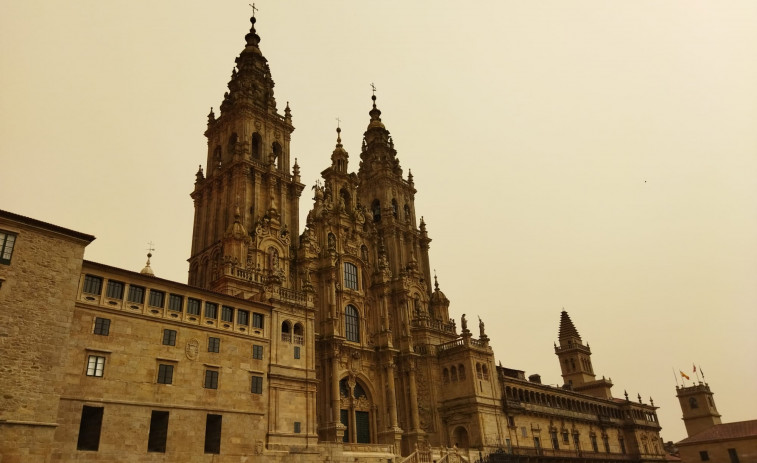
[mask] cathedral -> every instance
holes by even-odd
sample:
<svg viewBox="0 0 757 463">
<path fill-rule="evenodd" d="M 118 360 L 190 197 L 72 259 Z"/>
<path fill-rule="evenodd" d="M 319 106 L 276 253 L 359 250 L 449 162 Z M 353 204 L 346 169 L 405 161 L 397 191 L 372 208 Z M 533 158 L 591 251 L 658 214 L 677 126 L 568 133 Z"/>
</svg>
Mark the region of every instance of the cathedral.
<svg viewBox="0 0 757 463">
<path fill-rule="evenodd" d="M 207 157 L 197 172 L 191 195 L 195 208 L 187 285 L 163 279 L 153 273 L 149 259 L 141 273 L 84 260 L 84 249 L 95 237 L 0 210 L 0 302 L 11 309 L 0 314 L 0 370 L 5 372 L 0 383 L 0 452 L 10 461 L 293 461 L 440 462 L 469 461 L 661 461 L 665 459 L 654 402 L 612 396 L 612 380 L 594 374 L 590 350 L 565 310 L 554 319 L 559 338 L 554 347 L 564 381 L 562 388 L 543 384 L 538 376 L 497 364 L 483 321 L 451 318 L 450 303 L 430 267 L 428 230 L 416 208 L 413 175 L 403 170 L 389 130 L 382 121 L 377 97 L 373 94 L 359 156 L 352 164 L 336 128 L 336 145 L 315 187 L 306 222 L 301 228 L 299 206 L 304 189 L 298 164 L 289 156 L 293 126 L 289 104 L 279 113 L 271 70 L 261 51 L 254 17 L 217 114 L 211 109 L 207 125 Z M 32 283 L 53 265 L 60 272 L 41 289 Z M 24 326 L 43 326 L 27 333 Z"/>
</svg>

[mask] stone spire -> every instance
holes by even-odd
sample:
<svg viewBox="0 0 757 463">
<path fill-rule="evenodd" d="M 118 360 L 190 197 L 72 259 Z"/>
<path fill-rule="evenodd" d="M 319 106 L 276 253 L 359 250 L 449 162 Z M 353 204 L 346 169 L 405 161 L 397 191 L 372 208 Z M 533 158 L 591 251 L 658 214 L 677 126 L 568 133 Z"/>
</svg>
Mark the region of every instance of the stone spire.
<svg viewBox="0 0 757 463">
<path fill-rule="evenodd" d="M 571 339 L 577 339 L 580 344 L 581 338 L 571 319 L 566 310 L 562 310 L 558 337 L 560 341 Z"/>
<path fill-rule="evenodd" d="M 331 157 L 332 163 L 332 168 L 337 172 L 347 174 L 349 156 L 347 152 L 343 147 L 341 137 L 341 128 L 338 126 L 336 130 L 337 134 L 337 141 L 336 146 L 333 152 Z"/>
<path fill-rule="evenodd" d="M 387 171 L 397 178 L 402 179 L 402 170 L 396 155 L 396 151 L 390 133 L 386 128 L 381 119 L 381 111 L 377 108 L 376 101 L 376 94 L 371 97 L 373 102 L 372 108 L 369 112 L 370 117 L 370 121 L 364 134 L 359 175 L 364 176 L 371 176 L 378 173 Z"/>
<path fill-rule="evenodd" d="M 256 17 L 251 17 L 251 30 L 245 37 L 246 43 L 245 47 L 236 60 L 236 67 L 232 72 L 231 80 L 228 85 L 229 92 L 225 94 L 220 108 L 222 114 L 230 111 L 235 107 L 241 106 L 262 109 L 268 112 L 276 113 L 276 104 L 273 92 L 274 84 L 268 64 L 259 47 L 260 38 L 255 29 Z"/>
</svg>

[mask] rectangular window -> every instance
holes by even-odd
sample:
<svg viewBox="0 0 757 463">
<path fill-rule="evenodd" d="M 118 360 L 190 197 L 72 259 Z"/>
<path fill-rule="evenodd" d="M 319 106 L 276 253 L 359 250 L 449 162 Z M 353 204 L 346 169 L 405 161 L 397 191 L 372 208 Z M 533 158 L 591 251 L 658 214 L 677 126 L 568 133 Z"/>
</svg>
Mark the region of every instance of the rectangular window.
<svg viewBox="0 0 757 463">
<path fill-rule="evenodd" d="M 263 359 L 263 346 L 261 345 L 253 345 L 252 350 L 252 355 L 253 359 Z"/>
<path fill-rule="evenodd" d="M 96 317 L 95 320 L 94 330 L 94 334 L 98 335 L 107 336 L 109 335 L 110 319 Z"/>
<path fill-rule="evenodd" d="M 241 325 L 247 326 L 249 323 L 249 312 L 245 310 L 237 310 L 237 322 L 240 326 Z"/>
<path fill-rule="evenodd" d="M 604 436 L 602 437 L 605 453 L 610 453 L 609 439 L 608 436 Z"/>
<path fill-rule="evenodd" d="M 158 411 L 152 410 L 148 440 L 148 452 L 154 452 L 165 453 L 166 451 L 167 432 L 168 426 L 169 412 L 163 411 Z"/>
<path fill-rule="evenodd" d="M 534 443 L 534 447 L 537 451 L 538 452 L 541 448 L 540 438 L 535 436 L 533 438 Z"/>
<path fill-rule="evenodd" d="M 206 302 L 205 305 L 205 316 L 206 318 L 217 319 L 217 313 L 218 305 L 214 303 L 210 302 Z"/>
<path fill-rule="evenodd" d="M 220 338 L 214 337 L 209 337 L 208 340 L 208 352 L 219 353 L 220 349 Z"/>
<path fill-rule="evenodd" d="M 591 443 L 593 451 L 596 452 L 598 452 L 598 447 L 597 440 L 595 435 L 591 435 L 590 438 Z"/>
<path fill-rule="evenodd" d="M 550 433 L 552 445 L 553 449 L 559 449 L 559 442 L 557 434 L 557 431 L 551 431 Z"/>
<path fill-rule="evenodd" d="M 255 394 L 262 394 L 263 388 L 263 377 L 261 376 L 252 376 L 251 388 L 251 392 Z"/>
<path fill-rule="evenodd" d="M 5 264 L 10 264 L 11 259 L 16 238 L 17 235 L 9 232 L 0 230 L 0 263 Z"/>
<path fill-rule="evenodd" d="M 104 373 L 105 357 L 93 355 L 89 355 L 86 374 L 87 376 L 102 377 Z"/>
<path fill-rule="evenodd" d="M 103 280 L 99 277 L 91 275 L 85 275 L 83 290 L 84 293 L 99 295 L 101 294 Z"/>
<path fill-rule="evenodd" d="M 121 300 L 123 299 L 124 291 L 124 283 L 112 280 L 109 280 L 107 285 L 106 292 L 106 296 L 109 298 Z"/>
<path fill-rule="evenodd" d="M 301 422 L 294 422 L 294 433 L 301 433 Z"/>
<path fill-rule="evenodd" d="M 207 454 L 220 454 L 222 419 L 222 415 L 208 414 L 206 420 L 205 440 L 204 451 Z"/>
<path fill-rule="evenodd" d="M 159 364 L 158 373 L 157 383 L 162 384 L 172 384 L 172 381 L 174 369 L 174 365 L 166 364 Z"/>
<path fill-rule="evenodd" d="M 82 411 L 77 446 L 77 450 L 98 451 L 99 445 L 103 413 L 104 407 L 92 407 L 84 405 Z"/>
<path fill-rule="evenodd" d="M 739 460 L 737 452 L 735 448 L 729 448 L 728 451 L 731 463 L 739 463 Z"/>
<path fill-rule="evenodd" d="M 708 451 L 701 451 L 699 452 L 700 456 L 700 460 L 703 461 L 708 461 L 710 460 L 709 456 Z"/>
<path fill-rule="evenodd" d="M 208 389 L 218 389 L 218 371 L 212 370 L 205 370 L 205 376 L 204 387 Z"/>
<path fill-rule="evenodd" d="M 153 307 L 158 307 L 162 308 L 164 304 L 165 296 L 165 292 L 151 289 L 149 299 L 149 305 Z"/>
<path fill-rule="evenodd" d="M 349 289 L 357 290 L 358 286 L 357 267 L 351 263 L 344 263 L 344 277 L 345 287 Z"/>
<path fill-rule="evenodd" d="M 199 315 L 200 313 L 201 301 L 197 299 L 192 298 L 188 298 L 187 301 L 187 314 L 192 315 Z"/>
<path fill-rule="evenodd" d="M 567 431 L 563 431 L 562 434 L 563 445 L 564 444 L 569 444 L 569 434 Z"/>
<path fill-rule="evenodd" d="M 294 349 L 294 359 L 300 359 L 300 348 L 299 346 L 295 346 Z"/>
<path fill-rule="evenodd" d="M 180 312 L 183 310 L 183 298 L 181 295 L 171 294 L 169 296 L 169 310 Z"/>
<path fill-rule="evenodd" d="M 138 286 L 130 286 L 129 289 L 127 299 L 128 302 L 136 303 L 140 304 L 144 303 L 145 288 Z"/>
<path fill-rule="evenodd" d="M 258 313 L 253 313 L 252 316 L 252 323 L 254 328 L 257 328 L 262 329 L 263 327 L 263 315 Z"/>
<path fill-rule="evenodd" d="M 223 321 L 232 323 L 233 321 L 234 310 L 232 307 L 226 306 L 222 306 L 221 319 Z"/>
<path fill-rule="evenodd" d="M 177 330 L 165 329 L 163 331 L 163 339 L 162 344 L 164 345 L 175 346 L 176 342 Z"/>
<path fill-rule="evenodd" d="M 526 437 L 528 436 L 527 429 L 525 426 L 522 426 L 521 429 L 522 437 Z"/>
<path fill-rule="evenodd" d="M 506 438 L 506 446 L 507 452 L 508 454 L 512 453 L 512 447 L 511 440 L 508 438 Z"/>
<path fill-rule="evenodd" d="M 515 427 L 515 421 L 513 416 L 508 416 L 508 425 L 511 427 Z"/>
</svg>

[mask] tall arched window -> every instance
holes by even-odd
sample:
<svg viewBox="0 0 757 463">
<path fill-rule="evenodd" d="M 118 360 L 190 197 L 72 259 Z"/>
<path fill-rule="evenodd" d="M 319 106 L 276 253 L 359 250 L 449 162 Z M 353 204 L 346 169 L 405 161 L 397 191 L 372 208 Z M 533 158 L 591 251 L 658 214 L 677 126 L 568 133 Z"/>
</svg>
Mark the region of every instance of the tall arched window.
<svg viewBox="0 0 757 463">
<path fill-rule="evenodd" d="M 375 199 L 372 204 L 371 207 L 374 222 L 379 222 L 381 219 L 381 212 L 380 201 L 377 199 Z"/>
<path fill-rule="evenodd" d="M 355 342 L 360 342 L 360 319 L 358 309 L 351 305 L 348 305 L 345 310 L 345 335 L 348 341 Z"/>
<path fill-rule="evenodd" d="M 262 140 L 261 136 L 257 133 L 253 133 L 251 143 L 251 158 L 259 161 L 262 160 Z"/>
<path fill-rule="evenodd" d="M 465 380 L 465 370 L 463 365 L 461 364 L 459 365 L 458 366 L 458 370 L 459 378 L 461 381 Z"/>
<path fill-rule="evenodd" d="M 394 199 L 392 199 L 392 212 L 394 217 L 397 218 L 398 218 L 398 205 L 396 200 Z"/>
<path fill-rule="evenodd" d="M 272 146 L 273 153 L 274 159 L 274 163 L 277 167 L 281 167 L 281 161 L 282 149 L 281 145 L 277 142 L 274 142 Z"/>
<path fill-rule="evenodd" d="M 236 146 L 238 139 L 236 132 L 234 132 L 230 137 L 228 143 L 227 149 L 227 153 L 231 156 L 234 154 Z"/>
</svg>

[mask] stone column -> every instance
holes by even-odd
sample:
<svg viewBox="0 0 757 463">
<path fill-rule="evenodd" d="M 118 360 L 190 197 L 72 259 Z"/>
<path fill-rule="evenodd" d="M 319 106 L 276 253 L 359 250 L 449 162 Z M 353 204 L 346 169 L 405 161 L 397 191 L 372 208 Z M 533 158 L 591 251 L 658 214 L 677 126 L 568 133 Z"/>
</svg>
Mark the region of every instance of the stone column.
<svg viewBox="0 0 757 463">
<path fill-rule="evenodd" d="M 395 374 L 394 376 L 394 372 L 395 366 L 391 361 L 385 366 L 386 372 L 386 376 L 389 389 L 389 399 L 390 424 L 392 428 L 398 428 L 398 419 L 396 403 Z"/>
<path fill-rule="evenodd" d="M 417 399 L 418 399 L 417 394 L 416 374 L 415 361 L 410 359 L 409 364 L 409 369 L 408 373 L 409 381 L 411 413 L 411 431 L 419 431 L 419 413 Z"/>
</svg>

